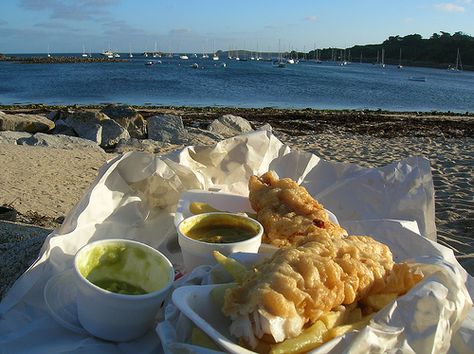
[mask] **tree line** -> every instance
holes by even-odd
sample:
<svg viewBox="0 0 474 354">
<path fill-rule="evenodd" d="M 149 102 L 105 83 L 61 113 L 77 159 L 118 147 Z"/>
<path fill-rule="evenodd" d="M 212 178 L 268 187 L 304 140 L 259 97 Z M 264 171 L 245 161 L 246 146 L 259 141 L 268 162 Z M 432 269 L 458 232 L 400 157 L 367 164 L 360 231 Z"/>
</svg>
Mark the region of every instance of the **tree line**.
<svg viewBox="0 0 474 354">
<path fill-rule="evenodd" d="M 411 34 L 403 37 L 399 36 L 391 36 L 380 44 L 356 45 L 349 48 L 327 48 L 310 51 L 307 55 L 308 59 L 335 60 L 343 60 L 356 62 L 375 63 L 382 60 L 382 50 L 384 51 L 384 64 L 437 67 L 442 68 L 454 67 L 456 60 L 458 49 L 460 54 L 461 62 L 465 70 L 474 70 L 474 37 L 459 31 L 452 34 L 442 31 L 441 32 L 432 34 L 430 38 L 425 39 L 419 34 Z"/>
</svg>

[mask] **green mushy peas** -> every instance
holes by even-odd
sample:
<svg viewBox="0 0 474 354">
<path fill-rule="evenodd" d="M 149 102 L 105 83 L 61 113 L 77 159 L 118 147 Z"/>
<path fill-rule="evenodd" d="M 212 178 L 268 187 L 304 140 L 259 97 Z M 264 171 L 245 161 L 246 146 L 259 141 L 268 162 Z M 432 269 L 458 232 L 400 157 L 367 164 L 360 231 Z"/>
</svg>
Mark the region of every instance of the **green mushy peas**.
<svg viewBox="0 0 474 354">
<path fill-rule="evenodd" d="M 118 280 L 105 278 L 106 279 L 100 279 L 93 281 L 93 284 L 103 289 L 116 293 L 130 295 L 142 295 L 148 292 L 138 286 L 133 285 L 127 282 Z"/>
<path fill-rule="evenodd" d="M 95 285 L 105 290 L 119 294 L 130 295 L 144 295 L 161 289 L 166 286 L 170 279 L 169 270 L 164 261 L 156 255 L 142 247 L 118 242 L 103 245 L 99 244 L 82 255 L 78 262 L 78 269 L 82 276 Z"/>
<path fill-rule="evenodd" d="M 244 219 L 227 215 L 218 214 L 216 215 L 210 215 L 199 220 L 184 232 L 189 237 L 199 241 L 211 243 L 232 243 L 246 240 L 251 238 L 258 234 L 258 228 L 250 224 Z"/>
</svg>

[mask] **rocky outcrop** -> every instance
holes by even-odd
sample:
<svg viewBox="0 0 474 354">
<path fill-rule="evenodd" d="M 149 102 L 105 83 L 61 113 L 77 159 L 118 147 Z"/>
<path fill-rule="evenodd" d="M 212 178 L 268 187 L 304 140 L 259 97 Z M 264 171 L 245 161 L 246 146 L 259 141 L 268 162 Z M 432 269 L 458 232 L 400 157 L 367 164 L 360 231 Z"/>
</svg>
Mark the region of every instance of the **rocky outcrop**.
<svg viewBox="0 0 474 354">
<path fill-rule="evenodd" d="M 42 132 L 46 132 L 53 129 L 55 126 L 54 122 L 50 120 L 43 115 L 31 114 L 7 114 L 3 112 L 0 112 L 0 131 L 19 131 L 31 133 Z"/>
<path fill-rule="evenodd" d="M 102 132 L 101 137 L 101 141 L 100 145 L 104 148 L 111 148 L 115 146 L 122 139 L 126 139 L 124 140 L 130 139 L 130 135 L 128 131 L 115 121 L 111 119 L 106 119 L 101 122 Z"/>
<path fill-rule="evenodd" d="M 134 109 L 128 106 L 124 105 L 109 105 L 100 111 L 105 114 L 110 118 L 114 120 L 127 130 L 132 138 L 137 138 L 142 139 L 147 137 L 147 130 L 146 121 L 141 114 Z"/>
<path fill-rule="evenodd" d="M 0 131 L 0 143 L 15 144 L 16 144 L 19 139 L 29 138 L 33 135 L 29 134 L 31 133 L 12 131 Z"/>
<path fill-rule="evenodd" d="M 77 137 L 73 137 L 65 135 L 55 135 L 40 133 L 36 133 L 36 134 L 21 138 L 17 140 L 17 144 L 20 145 L 39 146 L 65 149 L 72 150 L 79 148 L 89 148 L 93 149 L 102 150 L 97 144 L 90 140 Z"/>
<path fill-rule="evenodd" d="M 114 149 L 114 152 L 119 153 L 123 153 L 131 151 L 139 151 L 151 153 L 159 153 L 166 152 L 177 149 L 182 148 L 182 145 L 174 145 L 157 141 L 150 139 L 142 139 L 133 138 L 129 139 L 121 139 Z"/>
<path fill-rule="evenodd" d="M 74 129 L 74 130 L 78 136 L 95 142 L 100 145 L 102 142 L 102 129 L 101 122 L 108 118 L 105 114 L 98 112 L 80 111 L 68 114 L 64 121 L 69 126 Z"/>
<path fill-rule="evenodd" d="M 211 123 L 208 128 L 210 132 L 211 131 L 221 135 L 226 138 L 250 132 L 254 130 L 251 125 L 249 121 L 239 116 L 236 116 L 229 114 L 222 116 Z"/>
<path fill-rule="evenodd" d="M 59 119 L 55 121 L 55 128 L 48 133 L 54 134 L 58 134 L 72 136 L 77 136 L 77 134 L 74 130 L 73 128 L 68 125 L 67 125 L 65 121 L 61 119 Z"/>
<path fill-rule="evenodd" d="M 176 144 L 182 144 L 186 142 L 187 136 L 187 132 L 184 126 L 182 118 L 180 116 L 172 115 L 159 115 L 148 118 L 147 122 L 148 128 L 148 138 L 154 140 L 167 143 Z"/>
<path fill-rule="evenodd" d="M 82 111 L 71 113 L 65 118 L 64 122 L 76 132 L 78 136 L 92 141 L 104 148 L 109 148 L 113 147 L 122 139 L 130 139 L 130 133 L 118 123 L 110 118 L 102 112 Z"/>
<path fill-rule="evenodd" d="M 194 128 L 190 127 L 192 128 L 187 128 L 187 134 L 186 138 L 185 145 L 191 145 L 195 146 L 200 145 L 213 145 L 224 138 L 222 136 L 213 132 L 205 130 L 198 128 Z"/>
</svg>

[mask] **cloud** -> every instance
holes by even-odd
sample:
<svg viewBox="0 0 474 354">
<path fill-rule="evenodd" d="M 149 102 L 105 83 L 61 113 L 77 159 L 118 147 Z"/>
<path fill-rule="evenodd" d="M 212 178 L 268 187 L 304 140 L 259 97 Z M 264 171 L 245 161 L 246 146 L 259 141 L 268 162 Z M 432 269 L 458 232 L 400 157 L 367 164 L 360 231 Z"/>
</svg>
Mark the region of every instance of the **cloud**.
<svg viewBox="0 0 474 354">
<path fill-rule="evenodd" d="M 44 0 L 40 1 L 36 0 L 20 0 L 20 5 L 27 10 L 49 12 L 52 19 L 63 19 L 81 21 L 94 19 L 101 15 L 107 14 L 109 8 L 117 4 L 120 0 Z"/>
<path fill-rule="evenodd" d="M 305 21 L 312 22 L 316 22 L 317 20 L 317 16 L 311 15 L 313 16 L 308 16 L 304 18 Z"/>
<path fill-rule="evenodd" d="M 403 22 L 408 24 L 416 22 L 415 21 L 415 19 L 411 17 L 407 17 L 403 19 Z"/>
<path fill-rule="evenodd" d="M 121 20 L 108 19 L 102 18 L 102 25 L 104 29 L 104 34 L 111 36 L 121 36 L 128 35 L 126 36 L 135 35 L 144 35 L 146 34 L 144 30 L 134 27 L 130 25 L 125 21 Z"/>
<path fill-rule="evenodd" d="M 463 6 L 453 3 L 438 3 L 440 4 L 435 4 L 434 7 L 438 10 L 443 12 L 456 13 L 460 13 L 465 12 L 465 8 Z"/>
</svg>

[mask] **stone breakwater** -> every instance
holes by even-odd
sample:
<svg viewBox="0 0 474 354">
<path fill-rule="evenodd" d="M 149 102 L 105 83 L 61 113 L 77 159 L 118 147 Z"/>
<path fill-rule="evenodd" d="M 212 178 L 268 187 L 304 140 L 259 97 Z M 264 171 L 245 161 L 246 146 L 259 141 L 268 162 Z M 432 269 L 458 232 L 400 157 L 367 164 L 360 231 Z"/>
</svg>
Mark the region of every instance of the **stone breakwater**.
<svg viewBox="0 0 474 354">
<path fill-rule="evenodd" d="M 0 56 L 0 61 L 7 61 L 16 62 L 24 64 L 60 64 L 83 63 L 111 62 L 124 62 L 129 61 L 126 59 L 117 59 L 115 58 L 111 59 L 104 57 L 91 58 L 73 57 L 14 57 Z"/>
</svg>

